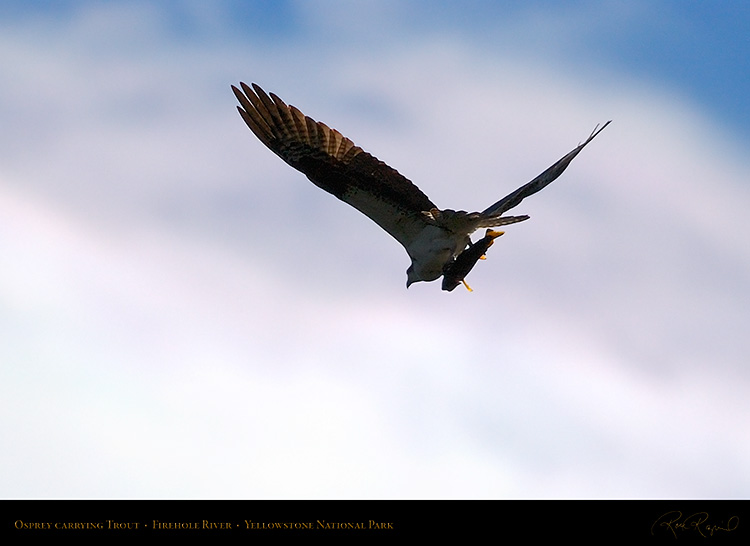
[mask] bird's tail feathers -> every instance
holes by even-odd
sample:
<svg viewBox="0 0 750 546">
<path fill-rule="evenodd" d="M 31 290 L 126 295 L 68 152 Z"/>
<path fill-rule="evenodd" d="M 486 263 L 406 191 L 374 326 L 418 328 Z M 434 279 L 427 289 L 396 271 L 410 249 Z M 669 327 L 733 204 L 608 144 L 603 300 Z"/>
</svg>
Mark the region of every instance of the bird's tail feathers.
<svg viewBox="0 0 750 546">
<path fill-rule="evenodd" d="M 511 224 L 524 221 L 530 218 L 528 215 L 514 216 L 491 215 L 489 216 L 483 216 L 477 224 L 477 228 L 491 228 Z"/>
</svg>

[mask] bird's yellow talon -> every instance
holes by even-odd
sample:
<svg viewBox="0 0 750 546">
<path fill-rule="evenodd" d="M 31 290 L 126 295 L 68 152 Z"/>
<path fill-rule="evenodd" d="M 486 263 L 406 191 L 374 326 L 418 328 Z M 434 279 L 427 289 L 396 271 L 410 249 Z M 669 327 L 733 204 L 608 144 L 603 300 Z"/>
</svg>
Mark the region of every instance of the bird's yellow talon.
<svg viewBox="0 0 750 546">
<path fill-rule="evenodd" d="M 485 260 L 487 259 L 486 255 L 481 255 L 479 259 L 481 260 Z"/>
<path fill-rule="evenodd" d="M 461 281 L 466 288 L 469 292 L 473 292 L 473 289 L 467 284 L 465 280 L 463 280 Z"/>
</svg>

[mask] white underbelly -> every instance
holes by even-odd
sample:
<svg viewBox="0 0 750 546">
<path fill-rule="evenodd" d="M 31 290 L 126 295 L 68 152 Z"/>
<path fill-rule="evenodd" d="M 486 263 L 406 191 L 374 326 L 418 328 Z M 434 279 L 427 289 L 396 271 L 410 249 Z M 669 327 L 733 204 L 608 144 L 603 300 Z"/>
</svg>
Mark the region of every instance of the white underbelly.
<svg viewBox="0 0 750 546">
<path fill-rule="evenodd" d="M 407 249 L 412 261 L 414 272 L 419 279 L 425 281 L 433 281 L 441 276 L 445 265 L 449 261 L 466 247 L 468 237 L 454 234 L 439 227 L 430 225 L 425 227 L 420 234 Z"/>
</svg>

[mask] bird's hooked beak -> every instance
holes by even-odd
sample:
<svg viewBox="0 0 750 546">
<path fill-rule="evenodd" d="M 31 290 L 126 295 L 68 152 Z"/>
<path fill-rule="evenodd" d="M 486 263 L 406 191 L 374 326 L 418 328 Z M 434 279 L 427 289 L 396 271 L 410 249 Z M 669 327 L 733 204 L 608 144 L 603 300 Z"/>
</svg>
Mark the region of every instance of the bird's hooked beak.
<svg viewBox="0 0 750 546">
<path fill-rule="evenodd" d="M 413 265 L 410 265 L 406 272 L 407 274 L 406 288 L 408 289 L 411 284 L 418 281 L 419 280 L 415 278 Z"/>
</svg>

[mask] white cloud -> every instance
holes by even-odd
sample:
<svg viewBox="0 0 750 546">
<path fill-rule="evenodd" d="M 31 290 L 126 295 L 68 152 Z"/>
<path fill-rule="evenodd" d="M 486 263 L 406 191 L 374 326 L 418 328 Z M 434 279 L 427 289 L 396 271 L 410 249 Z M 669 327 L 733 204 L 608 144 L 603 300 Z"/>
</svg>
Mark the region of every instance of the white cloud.
<svg viewBox="0 0 750 546">
<path fill-rule="evenodd" d="M 45 28 L 46 40 L 36 41 L 39 29 L 3 37 L 3 68 L 21 58 L 0 114 L 17 130 L 4 133 L 0 192 L 1 300 L 6 337 L 2 344 L 2 435 L 12 440 L 3 457 L 2 489 L 11 497 L 215 497 L 340 498 L 741 496 L 748 443 L 738 432 L 750 413 L 744 400 L 748 279 L 748 252 L 743 244 L 746 159 L 734 154 L 726 136 L 690 104 L 656 86 L 586 69 L 567 71 L 489 53 L 457 38 L 410 36 L 408 45 L 347 55 L 285 43 L 277 49 L 216 41 L 196 47 L 164 37 L 157 11 L 134 48 L 115 20 L 141 21 L 143 13 L 84 12 L 67 26 Z M 379 228 L 314 187 L 257 143 L 237 117 L 228 84 L 240 79 L 257 81 L 307 113 L 339 129 L 411 178 L 443 207 L 481 209 L 546 168 L 586 136 L 595 123 L 615 119 L 555 184 L 517 209 L 534 219 L 510 229 L 468 279 L 476 292 L 441 293 L 437 284 L 404 288 L 407 257 Z M 118 48 L 104 49 L 113 26 Z M 43 84 L 53 69 L 54 85 Z"/>
</svg>

